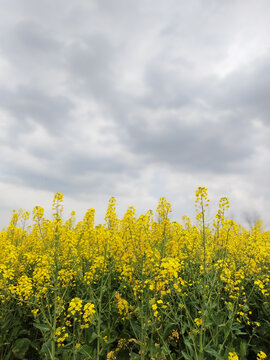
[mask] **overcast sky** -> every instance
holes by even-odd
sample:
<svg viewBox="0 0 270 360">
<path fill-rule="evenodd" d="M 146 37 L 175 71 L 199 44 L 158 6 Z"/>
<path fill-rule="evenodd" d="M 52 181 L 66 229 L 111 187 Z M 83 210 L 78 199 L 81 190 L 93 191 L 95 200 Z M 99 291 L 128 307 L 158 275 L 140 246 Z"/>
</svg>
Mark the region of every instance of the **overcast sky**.
<svg viewBox="0 0 270 360">
<path fill-rule="evenodd" d="M 215 200 L 222 196 L 228 196 L 231 201 L 231 217 L 244 222 L 246 217 L 262 217 L 266 226 L 270 226 L 270 23 L 270 0 L 165 0 L 38 0 L 0 0 L 0 152 L 0 228 L 8 224 L 12 210 L 20 208 L 31 210 L 37 204 L 50 210 L 54 192 L 60 191 L 64 194 L 66 211 L 77 210 L 79 221 L 88 207 L 96 207 L 98 223 L 103 221 L 109 197 L 116 196 L 120 215 L 130 205 L 134 205 L 139 213 L 156 208 L 159 197 L 164 196 L 172 203 L 174 218 L 180 221 L 183 214 L 194 216 L 194 194 L 197 186 L 207 186 L 213 203 L 209 218 L 215 213 Z"/>
</svg>

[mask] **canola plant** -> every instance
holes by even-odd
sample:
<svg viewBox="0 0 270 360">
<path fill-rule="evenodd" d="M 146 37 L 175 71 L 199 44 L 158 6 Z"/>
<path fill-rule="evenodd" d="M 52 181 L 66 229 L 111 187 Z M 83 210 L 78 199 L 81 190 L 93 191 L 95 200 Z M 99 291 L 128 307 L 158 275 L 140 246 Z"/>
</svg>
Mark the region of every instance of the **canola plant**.
<svg viewBox="0 0 270 360">
<path fill-rule="evenodd" d="M 0 359 L 57 360 L 80 359 L 185 360 L 218 359 L 225 360 L 268 359 L 270 346 L 270 231 L 264 231 L 259 220 L 253 228 L 246 229 L 225 215 L 230 203 L 227 198 L 220 198 L 218 211 L 210 225 L 206 218 L 206 212 L 209 202 L 206 188 L 200 186 L 196 192 L 197 219 L 194 225 L 188 217 L 184 216 L 181 223 L 170 220 L 171 206 L 165 198 L 161 198 L 155 214 L 151 211 L 136 217 L 135 207 L 129 207 L 121 220 L 117 216 L 115 198 L 110 198 L 104 225 L 94 226 L 95 209 L 89 209 L 82 220 L 76 223 L 74 211 L 67 221 L 63 221 L 63 194 L 56 193 L 53 202 L 53 216 L 51 220 L 45 218 L 43 208 L 36 206 L 32 214 L 33 225 L 26 226 L 31 213 L 14 210 L 9 226 L 0 233 Z"/>
</svg>

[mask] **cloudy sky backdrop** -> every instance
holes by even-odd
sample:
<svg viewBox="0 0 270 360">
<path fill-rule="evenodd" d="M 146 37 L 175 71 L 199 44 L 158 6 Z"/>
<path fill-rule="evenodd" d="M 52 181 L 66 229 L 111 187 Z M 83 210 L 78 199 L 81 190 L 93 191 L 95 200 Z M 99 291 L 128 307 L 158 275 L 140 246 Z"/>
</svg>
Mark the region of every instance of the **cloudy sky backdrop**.
<svg viewBox="0 0 270 360">
<path fill-rule="evenodd" d="M 53 194 L 57 191 L 64 192 L 67 214 L 75 208 L 80 219 L 88 207 L 97 209 L 97 222 L 102 222 L 109 197 L 116 196 L 120 215 L 130 205 L 134 205 L 140 213 L 156 207 L 159 197 L 164 196 L 172 203 L 175 219 L 194 214 L 194 193 L 198 185 L 207 186 L 212 200 L 227 195 L 231 201 L 231 214 L 236 220 L 243 221 L 248 217 L 262 217 L 266 226 L 270 227 L 270 42 L 270 0 L 189 0 L 80 0 L 76 1 L 66 0 L 0 0 L 1 7 L 0 20 L 0 227 L 7 225 L 12 209 L 30 210 L 37 204 L 50 210 Z M 212 215 L 215 211 L 213 200 Z"/>
</svg>

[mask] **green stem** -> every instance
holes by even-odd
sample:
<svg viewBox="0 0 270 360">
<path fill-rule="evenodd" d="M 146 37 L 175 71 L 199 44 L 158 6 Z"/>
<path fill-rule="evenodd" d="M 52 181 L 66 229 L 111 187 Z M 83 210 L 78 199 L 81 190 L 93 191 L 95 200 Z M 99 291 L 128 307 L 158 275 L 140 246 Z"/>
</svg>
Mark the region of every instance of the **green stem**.
<svg viewBox="0 0 270 360">
<path fill-rule="evenodd" d="M 57 294 L 55 290 L 54 297 L 54 311 L 53 318 L 52 335 L 51 352 L 51 360 L 55 360 L 55 340 L 56 326 L 57 314 L 56 316 L 57 299 Z"/>
</svg>

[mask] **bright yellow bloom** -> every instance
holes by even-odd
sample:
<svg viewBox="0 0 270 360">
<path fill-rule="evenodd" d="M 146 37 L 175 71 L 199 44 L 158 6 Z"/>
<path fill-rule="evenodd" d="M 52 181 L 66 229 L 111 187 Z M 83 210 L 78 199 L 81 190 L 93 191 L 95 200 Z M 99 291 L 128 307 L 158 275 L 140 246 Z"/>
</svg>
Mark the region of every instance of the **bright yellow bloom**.
<svg viewBox="0 0 270 360">
<path fill-rule="evenodd" d="M 70 302 L 69 306 L 68 311 L 69 312 L 73 315 L 75 315 L 77 313 L 82 314 L 82 300 L 80 298 L 76 297 L 77 298 L 73 298 Z"/>
<path fill-rule="evenodd" d="M 257 360 L 262 360 L 267 358 L 267 355 L 262 351 L 260 351 L 257 355 Z"/>
<path fill-rule="evenodd" d="M 202 324 L 202 319 L 200 318 L 195 318 L 194 321 L 199 328 Z"/>
<path fill-rule="evenodd" d="M 84 323 L 91 323 L 93 318 L 93 315 L 96 313 L 94 304 L 90 303 L 86 303 L 84 306 L 83 311 L 83 317 Z"/>
<path fill-rule="evenodd" d="M 269 274 L 270 254 L 270 231 L 265 231 L 260 221 L 249 230 L 225 216 L 229 206 L 228 198 L 221 198 L 215 218 L 206 216 L 206 208 L 209 204 L 207 187 L 199 187 L 196 193 L 197 221 L 194 225 L 189 217 L 184 216 L 182 223 L 170 220 L 171 206 L 164 197 L 160 199 L 156 213 L 150 210 L 137 217 L 135 207 L 129 207 L 121 220 L 116 213 L 116 199 L 110 198 L 104 225 L 95 225 L 95 209 L 89 209 L 81 221 L 75 223 L 75 211 L 66 221 L 62 220 L 63 194 L 56 193 L 53 203 L 53 219 L 46 219 L 43 208 L 36 206 L 33 211 L 33 223 L 28 228 L 26 222 L 30 214 L 21 210 L 14 211 L 9 226 L 0 233 L 0 320 L 4 325 L 6 317 L 25 313 L 31 322 L 43 326 L 45 338 L 39 342 L 54 338 L 59 347 L 65 346 L 69 352 L 72 343 L 74 352 L 79 351 L 79 344 L 87 345 L 92 333 L 94 338 L 101 308 L 103 321 L 116 325 L 115 331 L 128 328 L 127 319 L 141 327 L 146 332 L 162 319 L 160 333 L 166 329 L 171 345 L 181 341 L 181 349 L 185 350 L 185 342 L 180 340 L 180 333 L 170 327 L 179 321 L 188 324 L 189 335 L 193 338 L 204 331 L 209 319 L 216 322 L 214 328 L 224 329 L 220 325 L 237 322 L 249 327 L 249 333 L 257 335 L 250 339 L 249 348 L 255 346 L 260 327 L 268 330 L 268 325 L 262 314 L 269 301 L 270 278 Z M 106 330 L 102 321 L 99 337 L 102 347 L 107 340 L 109 358 L 115 358 L 120 350 L 137 352 L 142 346 L 139 340 L 133 338 L 117 345 L 106 337 Z M 204 311 L 198 311 L 205 295 L 209 302 L 218 301 L 220 312 L 216 318 Z M 160 344 L 156 344 L 152 356 L 160 358 Z M 257 354 L 257 360 L 266 360 L 266 354 L 262 351 Z M 237 353 L 229 352 L 229 360 L 239 359 Z M 261 337 L 261 349 L 267 349 L 266 339 Z M 225 339 L 222 356 L 226 353 L 229 340 Z M 195 306 L 188 306 L 190 298 Z M 260 322 L 253 321 L 256 315 Z M 56 335 L 51 329 L 56 328 Z M 62 356 L 60 348 L 58 357 Z"/>
<path fill-rule="evenodd" d="M 228 360 L 239 360 L 239 358 L 236 352 L 229 352 L 228 356 Z"/>
</svg>

